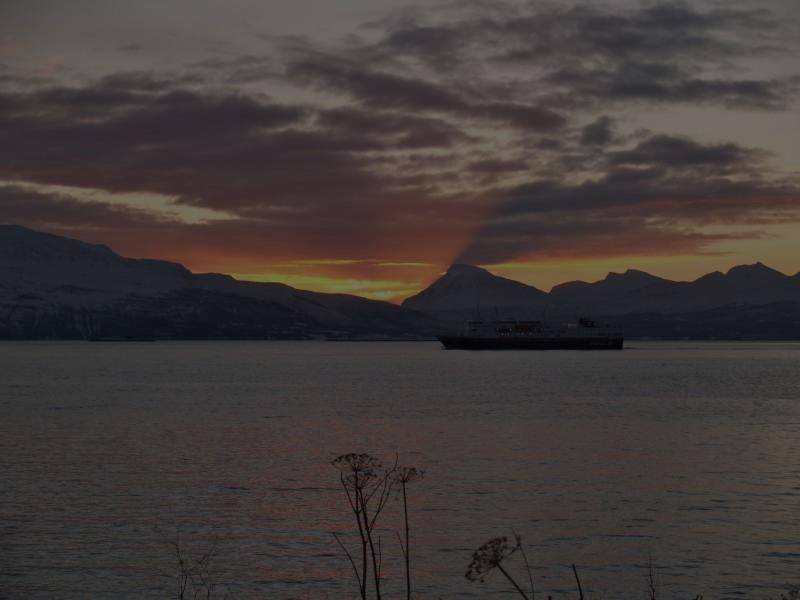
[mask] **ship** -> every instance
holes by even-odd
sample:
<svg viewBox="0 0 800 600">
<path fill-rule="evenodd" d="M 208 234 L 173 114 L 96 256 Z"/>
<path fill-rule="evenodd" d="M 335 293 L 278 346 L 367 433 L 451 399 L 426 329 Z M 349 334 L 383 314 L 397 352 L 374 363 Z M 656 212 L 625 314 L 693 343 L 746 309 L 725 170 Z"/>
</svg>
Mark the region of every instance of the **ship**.
<svg viewBox="0 0 800 600">
<path fill-rule="evenodd" d="M 556 325 L 548 325 L 540 321 L 468 321 L 463 335 L 442 335 L 436 336 L 446 349 L 483 350 L 621 350 L 623 346 L 623 333 L 612 329 L 607 325 L 583 318 L 574 323 L 564 323 Z"/>
</svg>

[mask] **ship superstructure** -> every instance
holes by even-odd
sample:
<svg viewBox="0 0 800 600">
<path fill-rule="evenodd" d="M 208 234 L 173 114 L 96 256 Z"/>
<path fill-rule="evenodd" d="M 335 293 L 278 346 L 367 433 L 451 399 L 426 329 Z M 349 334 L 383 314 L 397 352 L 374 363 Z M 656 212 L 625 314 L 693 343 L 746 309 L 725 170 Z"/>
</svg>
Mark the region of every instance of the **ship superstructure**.
<svg viewBox="0 0 800 600">
<path fill-rule="evenodd" d="M 442 335 L 437 336 L 446 349 L 497 350 L 511 350 L 578 349 L 582 350 L 623 349 L 623 333 L 590 319 L 581 319 L 573 323 L 548 324 L 542 321 L 501 320 L 495 321 L 468 321 L 463 335 Z"/>
</svg>

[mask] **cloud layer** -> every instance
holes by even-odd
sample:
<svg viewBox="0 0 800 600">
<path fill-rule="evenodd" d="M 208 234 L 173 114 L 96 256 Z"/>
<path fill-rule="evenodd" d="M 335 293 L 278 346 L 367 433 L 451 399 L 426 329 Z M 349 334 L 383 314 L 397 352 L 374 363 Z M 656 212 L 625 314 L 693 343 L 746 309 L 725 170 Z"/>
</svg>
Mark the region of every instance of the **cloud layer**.
<svg viewBox="0 0 800 600">
<path fill-rule="evenodd" d="M 172 71 L 120 71 L 86 78 L 32 77 L 6 66 L 0 72 L 0 201 L 0 219 L 115 243 L 131 253 L 150 231 L 169 238 L 138 246 L 203 267 L 251 272 L 279 261 L 327 258 L 349 260 L 347 275 L 372 276 L 378 261 L 423 263 L 430 272 L 454 259 L 483 264 L 534 258 L 714 253 L 719 242 L 765 237 L 770 225 L 800 222 L 800 196 L 795 176 L 777 169 L 770 152 L 726 139 L 725 130 L 714 140 L 700 140 L 668 130 L 652 131 L 631 116 L 651 110 L 679 111 L 698 106 L 725 111 L 787 113 L 795 110 L 800 77 L 791 67 L 798 48 L 789 14 L 758 7 L 696 9 L 679 2 L 615 7 L 487 1 L 422 12 L 407 10 L 371 24 L 337 44 L 322 44 L 299 38 L 269 39 L 263 53 L 211 58 Z M 115 194 L 156 194 L 169 209 L 165 212 L 112 201 Z M 197 208 L 218 216 L 202 223 L 186 218 Z M 89 200 L 68 190 L 102 191 Z M 125 54 L 138 54 L 141 45 L 130 42 Z"/>
</svg>

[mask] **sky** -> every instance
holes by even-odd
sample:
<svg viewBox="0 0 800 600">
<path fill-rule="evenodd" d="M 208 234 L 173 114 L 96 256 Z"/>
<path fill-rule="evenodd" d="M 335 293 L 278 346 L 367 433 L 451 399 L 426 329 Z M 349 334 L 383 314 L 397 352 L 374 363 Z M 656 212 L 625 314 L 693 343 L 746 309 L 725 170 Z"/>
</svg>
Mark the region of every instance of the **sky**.
<svg viewBox="0 0 800 600">
<path fill-rule="evenodd" d="M 760 261 L 791 275 L 800 270 L 800 6 L 796 0 L 675 2 L 546 2 L 475 0 L 412 3 L 398 0 L 151 0 L 28 0 L 0 3 L 0 221 L 107 245 L 126 256 L 177 260 L 196 272 L 221 271 L 243 279 L 284 282 L 296 287 L 398 301 L 422 289 L 455 262 L 474 264 L 546 290 L 561 281 L 601 279 L 608 272 L 634 268 L 672 279 L 690 280 L 708 272 Z"/>
</svg>

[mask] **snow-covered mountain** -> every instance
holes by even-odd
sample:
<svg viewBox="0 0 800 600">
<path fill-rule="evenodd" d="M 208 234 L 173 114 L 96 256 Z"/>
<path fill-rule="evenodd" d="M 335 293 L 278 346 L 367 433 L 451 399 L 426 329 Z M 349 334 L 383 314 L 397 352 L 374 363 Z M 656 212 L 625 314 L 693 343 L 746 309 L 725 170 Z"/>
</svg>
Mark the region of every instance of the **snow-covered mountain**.
<svg viewBox="0 0 800 600">
<path fill-rule="evenodd" d="M 90 244 L 76 240 L 39 232 L 15 225 L 0 225 L 0 293 L 20 292 L 45 298 L 49 301 L 75 306 L 94 306 L 105 303 L 113 298 L 128 294 L 151 296 L 192 285 L 192 273 L 179 264 L 165 261 L 123 258 L 106 246 Z"/>
<path fill-rule="evenodd" d="M 433 334 L 439 326 L 431 317 L 392 304 L 341 294 L 324 294 L 300 290 L 278 283 L 243 282 L 220 274 L 194 274 L 181 265 L 165 261 L 124 258 L 106 247 L 11 225 L 0 225 L 0 338 L 62 338 L 140 336 L 180 338 L 412 337 Z"/>
<path fill-rule="evenodd" d="M 450 320 L 460 320 L 480 317 L 487 318 L 536 318 L 546 303 L 547 294 L 537 288 L 509 279 L 497 276 L 482 268 L 463 264 L 453 264 L 447 272 L 420 293 L 405 300 L 402 306 Z"/>
</svg>

